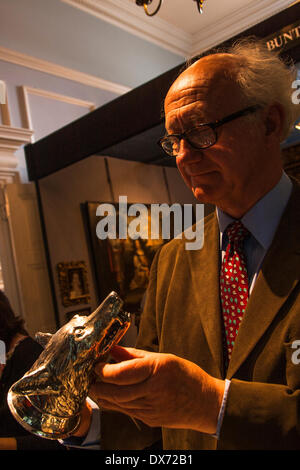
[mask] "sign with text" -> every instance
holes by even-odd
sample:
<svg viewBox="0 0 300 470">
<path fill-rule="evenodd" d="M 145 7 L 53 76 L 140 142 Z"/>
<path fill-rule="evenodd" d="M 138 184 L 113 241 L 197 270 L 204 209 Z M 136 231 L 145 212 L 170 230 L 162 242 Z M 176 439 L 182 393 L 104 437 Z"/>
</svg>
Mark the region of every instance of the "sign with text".
<svg viewBox="0 0 300 470">
<path fill-rule="evenodd" d="M 298 21 L 281 29 L 281 30 L 263 39 L 266 41 L 266 45 L 269 51 L 278 51 L 287 50 L 295 46 L 300 43 L 300 19 Z"/>
</svg>

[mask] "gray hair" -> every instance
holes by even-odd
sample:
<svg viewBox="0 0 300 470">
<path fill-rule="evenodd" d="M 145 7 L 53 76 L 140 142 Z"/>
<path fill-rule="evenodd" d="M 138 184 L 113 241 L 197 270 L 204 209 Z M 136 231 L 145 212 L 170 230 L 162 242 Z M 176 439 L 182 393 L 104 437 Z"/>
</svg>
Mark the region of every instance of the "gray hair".
<svg viewBox="0 0 300 470">
<path fill-rule="evenodd" d="M 295 122 L 300 114 L 300 106 L 292 101 L 292 94 L 294 90 L 292 86 L 293 82 L 297 77 L 297 69 L 291 62 L 279 57 L 279 53 L 269 51 L 264 41 L 253 38 L 243 38 L 227 48 L 226 50 L 217 48 L 212 52 L 211 51 L 202 55 L 198 59 L 204 56 L 219 53 L 227 53 L 235 56 L 238 62 L 239 66 L 232 71 L 227 71 L 226 75 L 238 84 L 246 103 L 250 105 L 257 104 L 264 106 L 274 103 L 279 103 L 282 107 L 284 111 L 284 125 L 282 133 L 282 141 L 288 136 Z"/>
</svg>

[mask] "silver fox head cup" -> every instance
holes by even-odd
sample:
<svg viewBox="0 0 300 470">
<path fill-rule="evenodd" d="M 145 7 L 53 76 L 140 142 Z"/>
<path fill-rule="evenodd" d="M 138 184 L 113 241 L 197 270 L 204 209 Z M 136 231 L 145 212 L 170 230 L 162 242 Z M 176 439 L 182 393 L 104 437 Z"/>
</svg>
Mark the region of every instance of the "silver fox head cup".
<svg viewBox="0 0 300 470">
<path fill-rule="evenodd" d="M 122 310 L 123 302 L 115 292 L 111 292 L 96 310 L 88 316 L 75 315 L 72 319 L 54 334 L 38 334 L 37 338 L 40 343 L 44 343 L 45 348 L 31 368 L 22 378 L 11 386 L 7 399 L 10 410 L 17 421 L 26 429 L 36 435 L 50 439 L 60 439 L 68 437 L 75 432 L 80 423 L 80 412 L 87 396 L 93 376 L 92 372 L 95 362 L 115 344 L 120 340 L 130 325 L 130 314 Z"/>
</svg>

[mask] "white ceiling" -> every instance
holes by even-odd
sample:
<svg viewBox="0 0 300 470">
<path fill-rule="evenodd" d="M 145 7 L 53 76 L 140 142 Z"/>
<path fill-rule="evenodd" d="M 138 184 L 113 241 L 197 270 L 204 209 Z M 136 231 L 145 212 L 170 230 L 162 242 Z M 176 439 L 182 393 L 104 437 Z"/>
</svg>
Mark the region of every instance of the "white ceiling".
<svg viewBox="0 0 300 470">
<path fill-rule="evenodd" d="M 222 21 L 226 17 L 232 17 L 240 11 L 252 9 L 257 10 L 262 9 L 264 3 L 277 3 L 275 2 L 265 2 L 253 0 L 248 1 L 242 0 L 232 0 L 228 1 L 224 0 L 203 0 L 203 13 L 202 15 L 198 13 L 196 1 L 192 0 L 163 0 L 159 13 L 157 14 L 160 18 L 190 34 L 197 34 L 202 28 L 206 28 L 212 25 L 216 22 Z M 152 6 L 152 10 L 154 9 L 154 5 L 158 5 L 158 0 L 153 0 Z M 130 4 L 135 4 L 135 0 L 126 0 L 124 1 Z"/>
<path fill-rule="evenodd" d="M 143 7 L 137 6 L 135 0 L 60 0 L 89 13 L 178 54 L 189 57 L 208 49 L 275 14 L 296 2 L 289 0 L 204 0 L 203 7 L 204 12 L 201 16 L 198 12 L 196 1 L 192 0 L 163 0 L 160 11 L 153 17 L 146 16 Z M 158 5 L 158 0 L 153 0 L 153 4 L 148 6 L 150 12 Z"/>
</svg>

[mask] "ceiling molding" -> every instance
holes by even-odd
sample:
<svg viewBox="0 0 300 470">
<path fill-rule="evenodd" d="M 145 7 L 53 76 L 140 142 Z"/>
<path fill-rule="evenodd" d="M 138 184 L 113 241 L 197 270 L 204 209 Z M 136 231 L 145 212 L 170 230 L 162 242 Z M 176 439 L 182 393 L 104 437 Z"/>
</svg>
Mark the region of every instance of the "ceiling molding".
<svg viewBox="0 0 300 470">
<path fill-rule="evenodd" d="M 220 21 L 216 21 L 214 24 L 204 28 L 198 33 L 192 34 L 180 29 L 156 16 L 150 19 L 145 15 L 143 9 L 139 8 L 133 3 L 124 2 L 123 0 L 61 0 L 61 1 L 74 7 L 78 8 L 99 18 L 162 47 L 172 52 L 183 56 L 187 58 L 204 51 L 236 35 L 284 9 L 288 7 L 292 4 L 291 0 L 262 0 L 259 2 L 251 0 L 244 7 L 239 9 L 233 14 L 225 15 Z"/>
<path fill-rule="evenodd" d="M 130 88 L 116 83 L 105 80 L 95 76 L 91 75 L 50 62 L 25 54 L 0 46 L 0 60 L 1 60 L 49 74 L 57 76 L 61 78 L 68 79 L 88 86 L 97 88 L 121 95 L 130 91 Z"/>
<path fill-rule="evenodd" d="M 185 56 L 192 46 L 193 36 L 158 17 L 154 17 L 150 19 L 145 14 L 143 9 L 139 8 L 134 4 L 131 4 L 122 0 L 60 0 L 63 2 L 91 14 L 124 30 L 140 37 L 182 56 Z"/>
<path fill-rule="evenodd" d="M 204 28 L 198 33 L 194 35 L 193 47 L 190 52 L 191 57 L 220 44 L 230 38 L 278 13 L 291 5 L 291 0 L 264 0 L 259 2 L 250 2 L 244 7 L 239 9 L 234 13 L 225 17 L 220 21 L 215 22 L 212 29 L 211 26 Z"/>
</svg>

